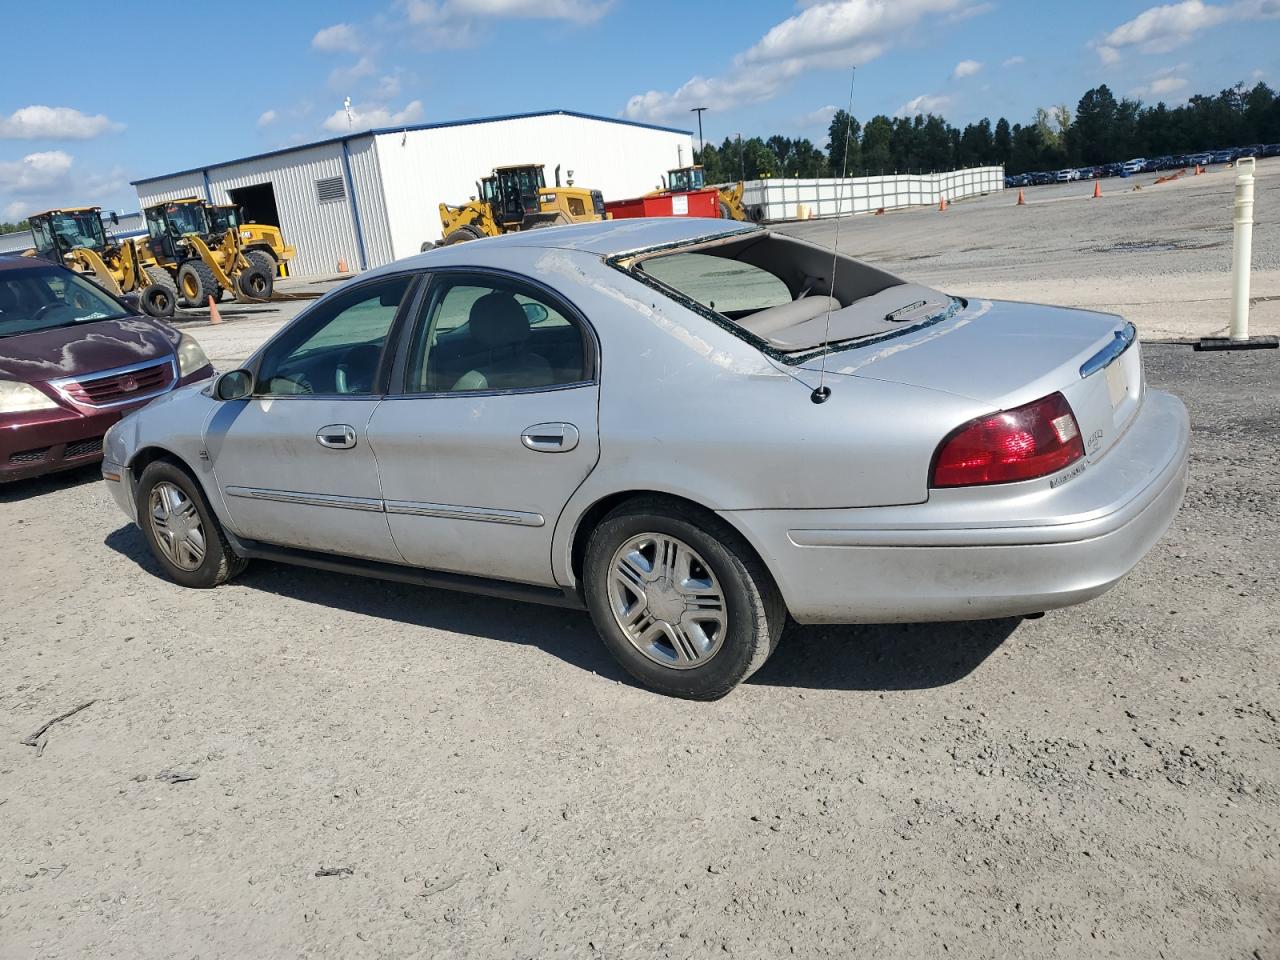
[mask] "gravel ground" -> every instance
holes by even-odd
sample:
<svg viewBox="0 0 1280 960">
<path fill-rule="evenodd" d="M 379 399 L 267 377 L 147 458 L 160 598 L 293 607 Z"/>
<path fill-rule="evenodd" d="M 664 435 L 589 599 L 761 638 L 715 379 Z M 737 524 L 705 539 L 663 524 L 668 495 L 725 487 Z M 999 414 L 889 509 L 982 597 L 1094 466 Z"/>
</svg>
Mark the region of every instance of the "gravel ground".
<svg viewBox="0 0 1280 960">
<path fill-rule="evenodd" d="M 749 683 L 714 705 L 662 699 L 630 684 L 604 653 L 585 615 L 259 563 L 224 589 L 189 592 L 158 578 L 138 530 L 125 524 L 91 471 L 0 489 L 7 562 L 0 618 L 0 957 L 721 957 L 1133 957 L 1280 958 L 1280 654 L 1277 353 L 1195 354 L 1185 347 L 1149 347 L 1149 379 L 1184 396 L 1193 415 L 1193 468 L 1186 506 L 1171 531 L 1129 578 L 1097 602 L 1025 622 L 789 629 L 772 661 Z M 19 742 L 47 720 L 89 699 L 94 704 L 50 729 L 42 752 Z"/>
</svg>

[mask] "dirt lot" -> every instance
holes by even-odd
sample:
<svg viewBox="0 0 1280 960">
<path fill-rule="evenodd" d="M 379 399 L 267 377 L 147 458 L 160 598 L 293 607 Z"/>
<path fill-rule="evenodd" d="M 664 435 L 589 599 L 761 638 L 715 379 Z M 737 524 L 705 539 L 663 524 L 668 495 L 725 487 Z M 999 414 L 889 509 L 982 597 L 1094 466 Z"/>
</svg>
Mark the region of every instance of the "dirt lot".
<svg viewBox="0 0 1280 960">
<path fill-rule="evenodd" d="M 6 562 L 0 634 L 0 958 L 125 957 L 817 957 L 1280 957 L 1280 655 L 1277 354 L 1196 355 L 1183 346 L 1149 347 L 1150 380 L 1185 398 L 1194 421 L 1194 462 L 1188 501 L 1176 525 L 1129 579 L 1099 601 L 1033 621 L 873 628 L 791 628 L 766 669 L 722 703 L 666 701 L 628 683 L 602 650 L 585 615 L 261 564 L 216 592 L 186 591 L 158 578 L 137 529 L 125 524 L 92 472 L 20 484 L 0 491 Z M 60 712 L 92 698 L 93 705 L 52 728 L 42 755 L 19 741 Z"/>
<path fill-rule="evenodd" d="M 1185 399 L 1193 417 L 1193 468 L 1187 503 L 1176 525 L 1130 578 L 1097 602 L 1032 621 L 866 628 L 790 628 L 773 660 L 746 686 L 716 705 L 664 700 L 631 685 L 604 652 L 585 615 L 261 564 L 217 592 L 188 592 L 159 579 L 137 530 L 125 524 L 92 471 L 0 488 L 6 562 L 0 616 L 0 957 L 752 957 L 1280 957 L 1280 525 L 1277 521 L 1280 357 L 1274 352 L 1214 355 L 1148 345 L 1149 380 Z M 1165 288 L 1226 283 L 1223 245 L 1230 184 L 1223 176 L 1174 185 L 1189 201 L 1156 207 L 1148 190 L 1097 207 L 1071 197 L 1081 186 L 1042 188 L 1029 211 L 1011 209 L 1012 195 L 844 224 L 840 244 L 905 275 L 962 291 L 1015 295 L 1019 285 L 1067 303 L 1099 302 L 1145 284 L 1160 295 L 1122 309 L 1139 321 L 1171 309 L 1204 326 L 1226 303 L 1191 306 Z M 223 369 L 245 356 L 302 304 L 278 308 L 227 307 L 224 325 L 187 324 Z M 1279 222 L 1259 196 L 1258 265 L 1280 274 Z M 1193 238 L 1202 229 L 1210 248 L 1115 252 L 1127 238 Z M 42 754 L 19 742 L 48 719 L 90 699 L 93 705 L 51 729 Z M 831 223 L 787 227 L 821 240 Z"/>
</svg>

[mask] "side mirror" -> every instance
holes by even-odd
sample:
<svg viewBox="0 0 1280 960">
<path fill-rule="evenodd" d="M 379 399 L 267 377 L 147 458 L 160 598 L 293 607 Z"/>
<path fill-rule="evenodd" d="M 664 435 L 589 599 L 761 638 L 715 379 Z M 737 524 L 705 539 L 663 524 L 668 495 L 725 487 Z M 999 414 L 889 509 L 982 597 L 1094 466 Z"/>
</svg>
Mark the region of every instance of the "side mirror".
<svg viewBox="0 0 1280 960">
<path fill-rule="evenodd" d="M 141 312 L 141 299 L 139 294 L 135 292 L 129 292 L 123 294 L 120 298 L 132 314 L 137 314 Z"/>
<path fill-rule="evenodd" d="M 110 219 L 113 225 L 119 225 L 119 217 L 117 211 L 112 211 L 110 214 Z"/>
<path fill-rule="evenodd" d="M 530 325 L 534 325 L 544 321 L 549 317 L 549 312 L 546 307 L 539 303 L 535 302 L 526 302 L 521 305 L 523 310 Z"/>
<path fill-rule="evenodd" d="M 213 394 L 216 399 L 223 401 L 230 401 L 244 399 L 252 393 L 253 385 L 253 377 L 249 370 L 239 369 L 222 374 L 215 382 L 213 389 Z"/>
</svg>

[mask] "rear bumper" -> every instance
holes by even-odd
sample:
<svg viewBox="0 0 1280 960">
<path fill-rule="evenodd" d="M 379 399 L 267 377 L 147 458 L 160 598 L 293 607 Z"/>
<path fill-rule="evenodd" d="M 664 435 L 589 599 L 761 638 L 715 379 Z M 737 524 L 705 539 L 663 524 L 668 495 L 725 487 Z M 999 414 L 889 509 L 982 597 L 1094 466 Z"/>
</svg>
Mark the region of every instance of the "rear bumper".
<svg viewBox="0 0 1280 960">
<path fill-rule="evenodd" d="M 819 511 L 737 511 L 724 514 L 752 542 L 772 571 L 793 618 L 804 624 L 979 619 L 1027 614 L 1078 603 L 1099 596 L 1129 572 L 1162 536 L 1179 509 L 1186 487 L 1189 428 L 1186 410 L 1177 398 L 1151 390 L 1122 439 L 1075 479 L 1052 490 L 1040 481 L 972 491 L 933 491 L 929 502 L 905 507 Z"/>
</svg>

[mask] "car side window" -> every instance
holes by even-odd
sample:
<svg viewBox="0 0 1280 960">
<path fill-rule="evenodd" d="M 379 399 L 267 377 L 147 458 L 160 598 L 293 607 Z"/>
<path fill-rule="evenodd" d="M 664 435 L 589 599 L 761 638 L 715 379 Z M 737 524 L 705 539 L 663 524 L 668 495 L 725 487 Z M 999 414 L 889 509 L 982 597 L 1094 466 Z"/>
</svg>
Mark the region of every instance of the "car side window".
<svg viewBox="0 0 1280 960">
<path fill-rule="evenodd" d="M 530 389 L 581 382 L 589 378 L 587 338 L 579 322 L 566 307 L 534 287 L 504 278 L 472 276 L 460 277 L 438 276 L 417 320 L 406 367 L 406 393 L 442 393 Z"/>
<path fill-rule="evenodd" d="M 256 377 L 255 393 L 259 395 L 370 395 L 375 391 L 377 370 L 385 340 L 412 280 L 411 276 L 398 276 L 360 285 L 335 296 L 319 305 L 294 329 L 288 331 L 264 356 Z"/>
</svg>

